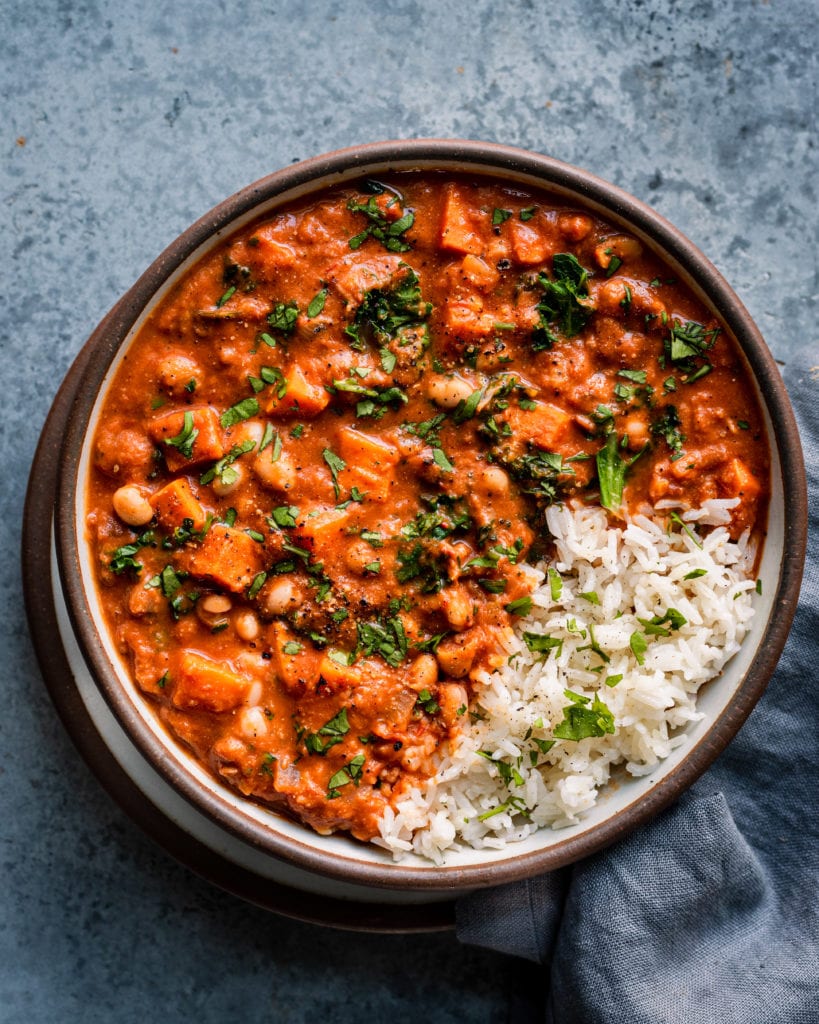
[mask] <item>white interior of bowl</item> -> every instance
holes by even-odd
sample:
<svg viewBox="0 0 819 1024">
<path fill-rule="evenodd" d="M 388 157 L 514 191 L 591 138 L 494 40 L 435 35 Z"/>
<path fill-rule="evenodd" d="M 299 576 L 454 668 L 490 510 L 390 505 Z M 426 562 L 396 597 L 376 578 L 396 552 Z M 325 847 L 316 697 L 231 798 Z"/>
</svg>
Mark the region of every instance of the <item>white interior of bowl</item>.
<svg viewBox="0 0 819 1024">
<path fill-rule="evenodd" d="M 109 635 L 97 593 L 93 569 L 94 559 L 87 542 L 84 524 L 86 495 L 91 467 L 91 443 L 108 388 L 130 343 L 155 305 L 194 263 L 238 228 L 284 203 L 345 180 L 405 168 L 425 168 L 420 160 L 351 168 L 348 174 L 314 181 L 261 204 L 212 237 L 186 260 L 166 282 L 132 328 L 105 377 L 92 412 L 79 464 L 75 514 L 80 543 L 82 582 L 92 619 L 106 656 L 115 668 L 122 690 L 147 729 L 162 746 L 169 760 L 236 815 L 253 821 L 287 840 L 313 849 L 333 859 L 336 871 L 343 860 L 382 866 L 392 864 L 392 857 L 377 847 L 355 843 L 341 835 L 325 837 L 244 798 L 216 780 L 166 730 L 131 679 L 130 670 Z M 543 830 L 502 850 L 466 850 L 448 853 L 444 867 L 462 868 L 474 865 L 499 864 L 528 853 L 544 850 L 591 832 L 645 796 L 653 787 L 673 773 L 727 707 L 740 685 L 765 632 L 771 614 L 784 549 L 784 488 L 776 485 L 781 479 L 781 468 L 774 442 L 771 419 L 760 394 L 771 451 L 773 488 L 769 513 L 769 528 L 759 573 L 763 582 L 762 595 L 755 598 L 756 614 L 740 652 L 730 661 L 720 677 L 702 689 L 697 706 L 705 717 L 686 730 L 687 742 L 674 750 L 650 775 L 639 778 L 627 778 L 608 788 L 579 824 L 558 830 Z M 524 174 L 504 175 L 510 186 L 525 185 L 574 199 L 580 205 L 595 208 L 610 221 L 618 222 L 617 216 L 605 207 L 576 196 L 573 192 Z M 496 167 L 458 166 L 454 160 L 443 168 L 500 176 Z M 663 256 L 712 309 L 705 295 L 673 259 Z M 402 860 L 400 868 L 425 869 L 427 862 L 414 857 Z M 314 876 L 301 871 L 309 878 L 286 883 L 315 890 Z M 637 232 L 652 249 L 658 248 L 650 239 Z M 89 699 L 95 707 L 101 701 L 89 694 Z M 427 166 L 441 168 L 441 160 Z M 634 226 L 621 221 L 633 233 Z M 385 898 L 388 890 L 379 890 Z"/>
</svg>

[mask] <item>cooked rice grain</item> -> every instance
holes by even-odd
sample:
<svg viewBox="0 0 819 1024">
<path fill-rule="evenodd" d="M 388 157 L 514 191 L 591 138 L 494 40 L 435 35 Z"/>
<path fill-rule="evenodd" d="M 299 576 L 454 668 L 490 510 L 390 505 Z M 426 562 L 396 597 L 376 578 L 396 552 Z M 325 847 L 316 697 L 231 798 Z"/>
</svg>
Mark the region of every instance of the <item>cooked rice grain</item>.
<svg viewBox="0 0 819 1024">
<path fill-rule="evenodd" d="M 508 661 L 497 671 L 483 675 L 461 733 L 441 758 L 437 774 L 421 792 L 417 787 L 402 796 L 383 818 L 379 843 L 399 859 L 412 852 L 440 864 L 446 852 L 459 847 L 501 848 L 543 827 L 559 828 L 577 823 L 594 805 L 614 766 L 621 765 L 634 777 L 647 774 L 676 747 L 686 742 L 685 726 L 703 717 L 696 709 L 696 693 L 739 648 L 753 614 L 751 569 L 754 554 L 745 535 L 735 544 L 724 529 L 735 501 L 712 501 L 681 516 L 695 536 L 677 528 L 669 533 L 664 516 L 635 515 L 623 528 L 611 527 L 605 512 L 597 508 L 551 507 L 546 516 L 556 546 L 551 566 L 563 577 L 561 599 L 553 601 L 545 564 L 529 570 L 537 580 L 531 613 L 519 620 L 507 643 Z M 567 689 L 591 699 L 598 695 L 615 717 L 615 733 L 576 741 L 558 740 L 546 754 L 539 749 L 564 717 Z M 685 617 L 686 623 L 666 636 L 649 636 L 642 666 L 629 645 L 633 632 L 646 633 L 639 620 L 665 615 L 671 607 Z M 523 639 L 524 632 L 547 634 L 563 645 L 544 654 L 530 651 Z M 695 524 L 714 527 L 708 535 L 696 539 Z M 610 659 L 607 663 L 590 646 L 590 626 L 597 646 Z M 605 686 L 606 677 L 623 676 L 615 686 Z M 707 570 L 704 575 L 684 580 L 695 569 Z M 596 593 L 599 604 L 579 596 Z"/>
</svg>

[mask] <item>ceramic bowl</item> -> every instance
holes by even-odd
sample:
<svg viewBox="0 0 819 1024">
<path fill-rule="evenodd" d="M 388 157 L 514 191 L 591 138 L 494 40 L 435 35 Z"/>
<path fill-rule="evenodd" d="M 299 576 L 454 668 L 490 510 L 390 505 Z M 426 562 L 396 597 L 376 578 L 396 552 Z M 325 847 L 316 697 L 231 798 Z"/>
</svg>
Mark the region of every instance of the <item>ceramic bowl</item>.
<svg viewBox="0 0 819 1024">
<path fill-rule="evenodd" d="M 578 860 L 619 839 L 677 798 L 708 766 L 732 738 L 764 690 L 784 645 L 797 600 L 805 549 L 806 501 L 803 464 L 795 422 L 778 370 L 755 324 L 727 283 L 702 254 L 667 221 L 639 201 L 590 174 L 541 155 L 487 143 L 438 140 L 414 140 L 361 146 L 296 164 L 256 182 L 215 207 L 167 248 L 112 310 L 87 343 L 90 354 L 68 421 L 60 469 L 55 528 L 61 592 L 79 653 L 117 728 L 110 742 L 122 734 L 176 798 L 182 797 L 226 842 L 238 840 L 297 887 L 319 891 L 329 883 L 371 893 L 382 902 L 449 900 L 454 893 L 520 879 Z M 711 310 L 743 351 L 763 409 L 772 456 L 772 492 L 767 533 L 759 574 L 766 582 L 749 635 L 717 681 L 703 689 L 697 704 L 704 717 L 688 729 L 688 740 L 647 776 L 612 785 L 581 823 L 561 830 L 543 830 L 500 851 L 467 851 L 449 855 L 443 867 L 411 860 L 395 864 L 386 852 L 339 835 L 326 837 L 234 793 L 211 776 L 165 730 L 133 682 L 104 625 L 84 533 L 84 505 L 92 438 L 106 390 L 135 332 L 181 274 L 242 225 L 293 200 L 360 177 L 409 169 L 469 172 L 551 192 L 622 227 L 660 255 Z"/>
</svg>

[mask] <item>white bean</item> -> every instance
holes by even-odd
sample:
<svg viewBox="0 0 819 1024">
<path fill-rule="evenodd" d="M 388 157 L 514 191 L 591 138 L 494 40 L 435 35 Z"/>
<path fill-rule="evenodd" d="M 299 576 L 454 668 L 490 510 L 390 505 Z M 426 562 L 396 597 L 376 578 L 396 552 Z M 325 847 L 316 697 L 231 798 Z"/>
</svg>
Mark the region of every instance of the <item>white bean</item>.
<svg viewBox="0 0 819 1024">
<path fill-rule="evenodd" d="M 428 398 L 438 405 L 444 408 L 454 408 L 462 401 L 466 401 L 475 389 L 471 383 L 458 376 L 431 376 L 426 383 L 426 394 Z"/>
<path fill-rule="evenodd" d="M 292 581 L 284 578 L 275 581 L 267 587 L 264 596 L 264 609 L 270 615 L 281 615 L 286 613 L 294 607 L 297 600 L 297 591 Z"/>
<path fill-rule="evenodd" d="M 228 482 L 224 482 L 218 474 L 213 480 L 211 485 L 214 492 L 217 496 L 222 497 L 227 496 L 239 487 L 243 480 L 244 476 L 244 468 L 236 463 L 228 467 Z"/>
<path fill-rule="evenodd" d="M 208 594 L 200 600 L 198 607 L 206 614 L 211 615 L 220 615 L 224 614 L 230 610 L 232 606 L 232 601 L 228 596 L 220 594 Z"/>
<path fill-rule="evenodd" d="M 119 488 L 112 497 L 113 508 L 119 518 L 128 525 L 135 526 L 144 526 L 153 518 L 153 510 L 149 502 L 143 493 L 137 486 L 130 484 Z"/>
<path fill-rule="evenodd" d="M 258 638 L 260 631 L 259 621 L 253 611 L 247 609 L 237 612 L 234 618 L 234 628 L 239 638 L 245 641 L 250 642 Z"/>
</svg>

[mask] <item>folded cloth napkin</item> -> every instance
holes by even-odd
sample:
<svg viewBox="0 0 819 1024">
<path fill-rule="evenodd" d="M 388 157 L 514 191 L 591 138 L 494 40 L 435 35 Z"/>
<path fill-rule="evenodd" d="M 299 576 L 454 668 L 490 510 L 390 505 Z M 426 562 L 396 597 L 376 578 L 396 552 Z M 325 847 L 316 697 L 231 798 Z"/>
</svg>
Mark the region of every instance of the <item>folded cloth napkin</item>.
<svg viewBox="0 0 819 1024">
<path fill-rule="evenodd" d="M 536 1018 L 557 1024 L 819 1024 L 819 607 L 819 349 L 813 348 L 789 366 L 784 378 L 797 414 L 808 472 L 810 522 L 807 561 L 799 608 L 785 651 L 765 694 L 733 742 L 707 773 L 674 806 L 618 844 L 568 868 L 524 882 L 472 894 L 457 903 L 458 939 L 543 964 L 533 981 L 540 998 Z"/>
</svg>

